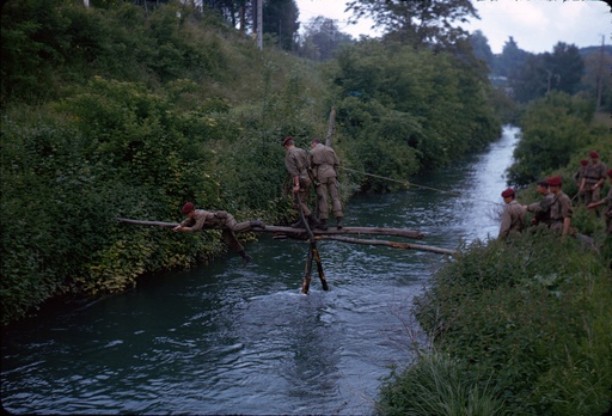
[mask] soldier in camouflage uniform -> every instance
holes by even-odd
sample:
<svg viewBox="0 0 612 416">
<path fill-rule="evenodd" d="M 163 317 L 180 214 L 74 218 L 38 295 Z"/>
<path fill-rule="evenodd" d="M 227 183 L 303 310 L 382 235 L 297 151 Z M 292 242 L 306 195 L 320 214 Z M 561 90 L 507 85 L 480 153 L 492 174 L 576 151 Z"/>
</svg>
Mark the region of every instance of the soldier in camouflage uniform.
<svg viewBox="0 0 612 416">
<path fill-rule="evenodd" d="M 339 163 L 336 153 L 332 148 L 321 143 L 316 138 L 311 141 L 310 162 L 315 182 L 318 199 L 319 218 L 320 224 L 318 227 L 324 230 L 327 230 L 327 220 L 329 216 L 329 209 L 328 196 L 331 196 L 332 207 L 338 229 L 342 228 L 343 211 L 337 183 L 337 170 Z"/>
<path fill-rule="evenodd" d="M 237 238 L 235 233 L 248 232 L 255 228 L 260 228 L 264 230 L 265 226 L 260 220 L 246 221 L 238 223 L 233 216 L 225 211 L 208 211 L 200 209 L 195 209 L 194 203 L 188 202 L 183 205 L 182 212 L 188 217 L 172 230 L 179 232 L 193 232 L 208 229 L 221 229 L 223 239 L 230 248 L 238 253 L 247 264 L 252 258 L 245 252 L 244 248 Z"/>
</svg>

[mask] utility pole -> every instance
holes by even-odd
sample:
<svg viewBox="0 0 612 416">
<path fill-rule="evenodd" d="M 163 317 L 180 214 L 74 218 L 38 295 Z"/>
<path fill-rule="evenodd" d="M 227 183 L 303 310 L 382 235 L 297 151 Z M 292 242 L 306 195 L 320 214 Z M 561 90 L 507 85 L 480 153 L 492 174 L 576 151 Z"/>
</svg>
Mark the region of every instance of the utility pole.
<svg viewBox="0 0 612 416">
<path fill-rule="evenodd" d="M 604 51 L 605 47 L 605 36 L 601 35 L 602 39 L 602 43 L 600 51 L 600 55 L 597 76 L 597 90 L 596 107 L 596 111 L 600 112 L 601 108 L 601 104 L 603 84 L 602 74 L 603 70 Z"/>
<path fill-rule="evenodd" d="M 257 46 L 259 50 L 263 50 L 263 0 L 257 0 Z"/>
</svg>

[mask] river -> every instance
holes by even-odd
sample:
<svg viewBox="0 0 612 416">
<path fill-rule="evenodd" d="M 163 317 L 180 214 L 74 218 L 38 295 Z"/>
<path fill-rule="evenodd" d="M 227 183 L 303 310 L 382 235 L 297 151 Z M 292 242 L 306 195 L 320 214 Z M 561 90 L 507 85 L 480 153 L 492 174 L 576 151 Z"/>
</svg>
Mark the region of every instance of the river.
<svg viewBox="0 0 612 416">
<path fill-rule="evenodd" d="M 246 248 L 254 260 L 245 267 L 236 255 L 187 271 L 166 273 L 147 278 L 134 291 L 100 300 L 83 307 L 49 313 L 4 332 L 2 343 L 1 384 L 2 407 L 10 412 L 24 414 L 263 414 L 300 414 L 350 415 L 373 414 L 380 385 L 392 366 L 404 367 L 414 356 L 414 346 L 427 342 L 411 314 L 412 301 L 427 285 L 432 274 L 449 259 L 434 253 L 331 242 L 318 243 L 331 291 L 322 291 L 315 272 L 309 296 L 299 294 L 307 247 L 301 242 L 275 240 L 265 236 Z M 408 190 L 391 194 L 357 196 L 346 206 L 346 225 L 399 227 L 420 230 L 428 235 L 421 243 L 454 249 L 474 240 L 497 236 L 499 224 L 495 214 L 505 182 L 504 171 L 510 163 L 518 129 L 506 126 L 501 137 L 484 152 L 467 159 L 459 165 L 413 179 L 416 185 Z M 438 192 L 428 188 L 448 190 L 453 193 Z"/>
</svg>

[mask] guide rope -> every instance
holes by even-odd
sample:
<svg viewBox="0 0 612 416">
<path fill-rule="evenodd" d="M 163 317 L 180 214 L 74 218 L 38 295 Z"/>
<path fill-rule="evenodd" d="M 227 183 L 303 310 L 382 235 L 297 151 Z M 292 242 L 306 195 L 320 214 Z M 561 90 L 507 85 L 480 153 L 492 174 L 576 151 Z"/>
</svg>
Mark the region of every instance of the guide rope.
<svg viewBox="0 0 612 416">
<path fill-rule="evenodd" d="M 456 196 L 460 196 L 462 194 L 460 192 L 450 191 L 442 189 L 424 185 L 417 184 L 406 180 L 401 180 L 379 175 L 374 174 L 345 167 L 340 166 L 341 169 L 351 172 L 392 182 L 400 183 L 408 187 L 414 187 L 422 189 L 432 190 L 438 192 Z M 478 199 L 472 199 L 474 200 L 478 200 L 482 202 L 485 202 L 498 205 L 504 205 L 500 203 L 488 200 Z"/>
</svg>

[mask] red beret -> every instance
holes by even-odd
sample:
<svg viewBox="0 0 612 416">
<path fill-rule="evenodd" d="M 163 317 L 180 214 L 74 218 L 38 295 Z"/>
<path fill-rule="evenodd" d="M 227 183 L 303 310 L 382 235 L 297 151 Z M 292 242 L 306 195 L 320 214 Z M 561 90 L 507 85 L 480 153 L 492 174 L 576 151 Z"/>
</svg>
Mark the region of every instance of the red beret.
<svg viewBox="0 0 612 416">
<path fill-rule="evenodd" d="M 586 166 L 588 164 L 588 160 L 584 159 L 580 161 L 580 163 L 582 166 Z"/>
<path fill-rule="evenodd" d="M 184 214 L 188 214 L 194 210 L 195 208 L 194 204 L 190 202 L 186 202 L 182 208 L 182 213 Z"/>
<path fill-rule="evenodd" d="M 593 159 L 597 159 L 599 158 L 599 154 L 595 151 L 591 151 L 590 153 L 590 157 Z"/>
<path fill-rule="evenodd" d="M 612 178 L 612 168 L 608 170 L 607 175 Z"/>
<path fill-rule="evenodd" d="M 562 182 L 562 177 L 560 176 L 552 176 L 554 177 L 549 177 L 547 180 L 549 186 L 561 186 Z"/>
<path fill-rule="evenodd" d="M 512 197 L 515 195 L 515 191 L 511 188 L 508 188 L 502 192 L 501 195 L 504 198 L 508 197 Z"/>
<path fill-rule="evenodd" d="M 293 141 L 293 137 L 291 136 L 286 136 L 283 140 L 282 145 L 285 146 L 291 141 L 291 142 Z"/>
</svg>

